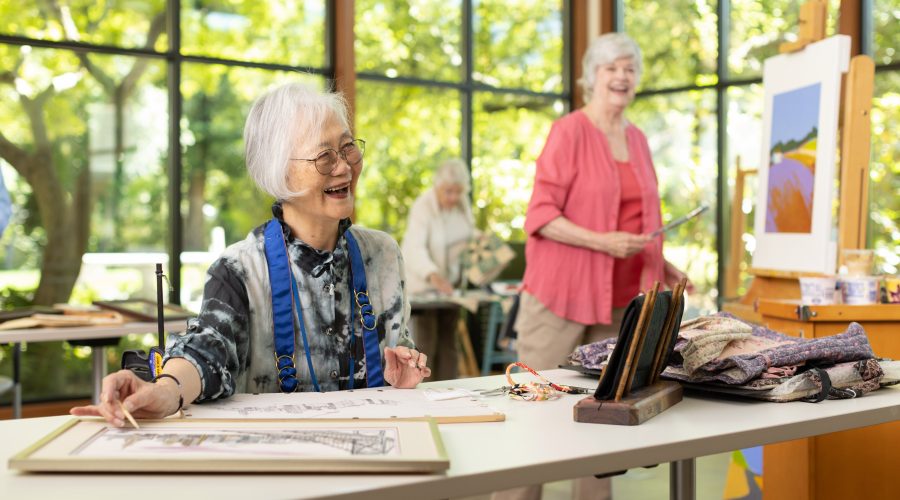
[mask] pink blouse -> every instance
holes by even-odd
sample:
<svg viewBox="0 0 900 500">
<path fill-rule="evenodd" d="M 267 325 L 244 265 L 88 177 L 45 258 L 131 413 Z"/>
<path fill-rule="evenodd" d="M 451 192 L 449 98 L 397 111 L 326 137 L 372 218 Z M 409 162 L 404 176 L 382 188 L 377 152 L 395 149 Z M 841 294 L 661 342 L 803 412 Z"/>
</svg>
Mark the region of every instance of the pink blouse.
<svg viewBox="0 0 900 500">
<path fill-rule="evenodd" d="M 526 215 L 525 228 L 527 234 L 524 288 L 559 317 L 587 325 L 611 323 L 614 258 L 608 254 L 566 244 L 542 237 L 538 232 L 543 226 L 561 215 L 577 225 L 600 233 L 617 231 L 621 198 L 621 184 L 618 169 L 604 134 L 579 109 L 554 122 L 543 150 L 537 161 L 535 184 Z M 634 168 L 642 199 L 642 232 L 646 233 L 661 227 L 660 201 L 656 176 L 646 138 L 638 128 L 629 124 L 626 129 L 629 159 Z M 642 254 L 644 264 L 640 279 L 641 289 L 648 289 L 655 280 L 663 281 L 662 235 L 646 246 Z"/>
</svg>

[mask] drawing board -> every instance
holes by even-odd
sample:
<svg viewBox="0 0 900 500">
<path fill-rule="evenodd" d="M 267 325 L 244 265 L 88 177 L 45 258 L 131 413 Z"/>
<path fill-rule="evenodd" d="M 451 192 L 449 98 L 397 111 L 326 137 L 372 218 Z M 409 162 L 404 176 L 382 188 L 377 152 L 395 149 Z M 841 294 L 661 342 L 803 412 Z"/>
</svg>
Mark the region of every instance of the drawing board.
<svg viewBox="0 0 900 500">
<path fill-rule="evenodd" d="M 449 389 L 414 389 L 375 388 L 371 389 L 318 393 L 314 392 L 245 394 L 237 394 L 225 399 L 214 402 L 190 405 L 184 412 L 187 419 L 221 419 L 263 418 L 294 419 L 400 419 L 432 417 L 439 423 L 453 423 L 503 421 L 506 415 L 493 409 L 482 399 L 465 391 Z"/>
<path fill-rule="evenodd" d="M 140 429 L 110 427 L 102 419 L 72 419 L 60 428 L 10 459 L 8 468 L 26 471 L 120 472 L 372 472 L 393 473 L 436 472 L 446 470 L 450 465 L 436 424 L 432 419 L 406 420 L 238 420 L 189 420 L 174 419 L 142 421 Z"/>
<path fill-rule="evenodd" d="M 756 248 L 753 255 L 753 268 L 831 274 L 835 273 L 836 249 L 834 226 L 837 133 L 841 76 L 849 67 L 850 38 L 842 34 L 806 46 L 802 51 L 775 56 L 765 61 L 763 74 L 764 102 L 762 142 L 755 224 Z"/>
</svg>

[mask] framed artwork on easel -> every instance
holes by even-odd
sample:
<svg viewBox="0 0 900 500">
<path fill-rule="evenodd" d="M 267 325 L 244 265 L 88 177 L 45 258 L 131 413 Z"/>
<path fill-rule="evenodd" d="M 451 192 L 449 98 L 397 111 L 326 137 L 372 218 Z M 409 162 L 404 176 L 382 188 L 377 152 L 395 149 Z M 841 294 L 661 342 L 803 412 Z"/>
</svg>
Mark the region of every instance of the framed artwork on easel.
<svg viewBox="0 0 900 500">
<path fill-rule="evenodd" d="M 809 45 L 799 52 L 783 54 L 766 60 L 763 73 L 764 101 L 762 148 L 759 173 L 759 186 L 756 206 L 759 211 L 755 221 L 756 249 L 753 255 L 753 268 L 767 270 L 833 274 L 836 267 L 835 217 L 838 114 L 840 109 L 841 77 L 849 68 L 850 40 L 848 36 L 837 35 Z"/>
</svg>

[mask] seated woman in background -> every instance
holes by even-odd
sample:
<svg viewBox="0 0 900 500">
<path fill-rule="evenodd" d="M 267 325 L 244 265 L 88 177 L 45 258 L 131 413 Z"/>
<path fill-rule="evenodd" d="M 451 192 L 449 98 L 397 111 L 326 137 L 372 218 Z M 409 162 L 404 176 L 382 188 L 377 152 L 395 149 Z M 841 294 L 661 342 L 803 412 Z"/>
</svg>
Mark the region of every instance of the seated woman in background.
<svg viewBox="0 0 900 500">
<path fill-rule="evenodd" d="M 449 295 L 453 293 L 454 287 L 462 285 L 462 258 L 466 245 L 475 232 L 469 197 L 470 179 L 466 164 L 458 159 L 449 159 L 440 164 L 434 174 L 433 186 L 417 198 L 410 209 L 407 227 L 402 243 L 408 290 L 411 294 L 434 293 Z M 432 361 L 436 380 L 456 378 L 457 370 L 455 331 L 459 312 L 457 308 L 423 311 L 413 316 L 411 328 L 416 337 L 419 348 Z"/>
<path fill-rule="evenodd" d="M 189 321 L 187 332 L 169 337 L 163 374 L 152 383 L 141 380 L 127 369 L 109 375 L 103 380 L 100 405 L 73 408 L 71 414 L 101 416 L 114 425 L 122 427 L 124 415 L 118 401 L 138 418 L 161 418 L 176 412 L 187 403 L 225 398 L 240 392 L 332 391 L 389 384 L 399 388 L 412 388 L 430 374 L 425 355 L 415 349 L 407 328 L 409 305 L 404 292 L 403 261 L 398 245 L 388 234 L 350 225 L 356 186 L 361 171 L 365 142 L 351 135 L 344 98 L 338 94 L 321 92 L 302 84 L 286 84 L 265 94 L 254 103 L 246 122 L 244 133 L 247 171 L 261 189 L 275 197 L 272 220 L 254 229 L 244 240 L 229 247 L 207 272 L 202 309 L 198 317 Z"/>
</svg>

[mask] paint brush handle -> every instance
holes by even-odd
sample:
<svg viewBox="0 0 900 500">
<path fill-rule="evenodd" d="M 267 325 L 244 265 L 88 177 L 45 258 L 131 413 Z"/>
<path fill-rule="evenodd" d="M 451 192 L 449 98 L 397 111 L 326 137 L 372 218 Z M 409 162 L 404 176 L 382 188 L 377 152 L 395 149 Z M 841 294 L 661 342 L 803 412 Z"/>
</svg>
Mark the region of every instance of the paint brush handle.
<svg viewBox="0 0 900 500">
<path fill-rule="evenodd" d="M 650 237 L 655 237 L 680 225 L 698 216 L 710 208 L 707 204 L 703 204 L 686 214 L 672 221 L 660 228 L 650 233 Z"/>
</svg>

